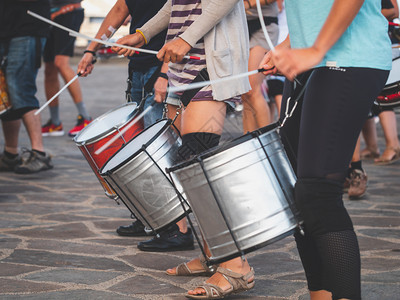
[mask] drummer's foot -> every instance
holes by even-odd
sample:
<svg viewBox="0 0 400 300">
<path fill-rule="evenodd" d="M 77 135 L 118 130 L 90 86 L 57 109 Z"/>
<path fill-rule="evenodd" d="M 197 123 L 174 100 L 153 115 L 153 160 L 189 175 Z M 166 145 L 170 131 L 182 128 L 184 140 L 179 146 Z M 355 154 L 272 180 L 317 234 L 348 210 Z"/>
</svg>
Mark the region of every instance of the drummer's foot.
<svg viewBox="0 0 400 300">
<path fill-rule="evenodd" d="M 215 273 L 217 266 L 214 266 L 208 267 L 205 260 L 203 255 L 198 256 L 200 257 L 195 258 L 188 262 L 179 264 L 177 267 L 171 269 L 167 269 L 166 272 L 168 275 L 175 276 L 196 276 L 211 275 Z"/>
<path fill-rule="evenodd" d="M 93 120 L 89 119 L 85 119 L 82 115 L 78 115 L 77 119 L 77 123 L 68 133 L 69 136 L 72 137 L 76 136 L 76 135 Z"/>
<path fill-rule="evenodd" d="M 193 290 L 188 291 L 185 297 L 192 298 L 210 299 L 214 298 L 223 297 L 233 293 L 243 292 L 252 289 L 254 286 L 254 270 L 247 264 L 243 267 L 238 269 L 234 268 L 230 269 L 222 267 L 223 264 L 218 268 L 216 273 L 207 280 L 202 286 L 197 287 Z"/>
<path fill-rule="evenodd" d="M 138 248 L 143 251 L 158 252 L 182 251 L 187 250 L 194 250 L 194 242 L 192 233 L 190 228 L 187 229 L 189 230 L 185 233 L 180 232 L 178 226 L 175 224 L 168 229 L 152 239 L 138 244 Z"/>
<path fill-rule="evenodd" d="M 119 226 L 116 231 L 120 236 L 131 236 L 135 237 L 142 236 L 147 236 L 147 233 L 146 233 L 144 224 L 141 221 L 137 220 L 136 221 L 131 224 L 132 225 L 124 226 Z"/>
</svg>

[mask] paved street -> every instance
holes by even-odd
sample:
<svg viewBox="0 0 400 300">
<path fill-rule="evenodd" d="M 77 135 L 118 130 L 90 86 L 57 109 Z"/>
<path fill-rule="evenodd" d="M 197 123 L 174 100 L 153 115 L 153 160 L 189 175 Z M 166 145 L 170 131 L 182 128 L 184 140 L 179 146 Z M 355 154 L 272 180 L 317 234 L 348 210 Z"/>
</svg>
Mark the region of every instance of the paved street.
<svg viewBox="0 0 400 300">
<path fill-rule="evenodd" d="M 205 277 L 172 277 L 165 274 L 165 270 L 198 255 L 200 250 L 168 253 L 143 253 L 135 245 L 144 238 L 125 238 L 117 236 L 115 229 L 120 225 L 130 225 L 130 213 L 125 206 L 107 198 L 85 159 L 70 137 L 44 137 L 45 148 L 53 155 L 54 169 L 31 175 L 19 175 L 12 173 L 0 173 L 0 299 L 143 299 L 185 299 L 184 294 L 186 290 L 203 281 Z M 362 200 L 352 202 L 345 195 L 345 203 L 352 217 L 358 235 L 362 258 L 362 285 L 363 299 L 372 300 L 400 299 L 400 162 L 389 166 L 376 166 L 369 160 L 363 164 L 369 176 L 368 192 Z M 293 237 L 291 236 L 249 254 L 248 258 L 256 273 L 256 287 L 249 292 L 231 297 L 230 299 L 308 299 L 305 278 Z M 99 62 L 90 78 L 80 78 L 86 106 L 94 118 L 123 103 L 127 71 L 126 62 L 118 59 L 105 62 Z M 66 132 L 76 123 L 76 110 L 67 92 L 61 95 L 61 118 Z M 227 118 L 224 140 L 240 135 L 241 127 L 240 116 Z M 38 77 L 38 95 L 42 105 L 45 101 L 43 86 L 43 68 Z M 20 137 L 20 147 L 29 147 L 29 142 L 24 129 Z M 384 144 L 380 125 L 378 125 L 379 143 L 382 152 Z M 42 113 L 42 124 L 48 120 L 48 109 Z M 1 134 L 0 149 L 5 145 Z"/>
</svg>

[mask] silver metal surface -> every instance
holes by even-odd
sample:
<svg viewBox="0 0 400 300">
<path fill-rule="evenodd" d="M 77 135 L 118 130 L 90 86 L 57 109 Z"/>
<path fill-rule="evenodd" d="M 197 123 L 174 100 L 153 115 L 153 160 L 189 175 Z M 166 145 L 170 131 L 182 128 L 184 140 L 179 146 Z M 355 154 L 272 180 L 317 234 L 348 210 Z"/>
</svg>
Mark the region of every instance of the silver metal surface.
<svg viewBox="0 0 400 300">
<path fill-rule="evenodd" d="M 146 227 L 157 230 L 171 224 L 185 215 L 185 212 L 174 188 L 165 173 L 165 168 L 169 167 L 177 163 L 178 153 L 178 149 L 181 145 L 181 140 L 172 127 L 167 125 L 167 120 L 161 120 L 143 131 L 133 139 L 124 147 L 117 152 L 105 165 L 101 171 L 101 175 L 112 187 L 131 212 L 144 223 Z M 175 182 L 178 190 L 182 190 L 177 179 Z M 143 150 L 141 146 L 145 144 L 149 144 Z M 185 209 L 190 209 L 187 205 Z"/>
<path fill-rule="evenodd" d="M 210 248 L 212 261 L 223 261 L 232 256 L 251 251 L 282 237 L 296 227 L 298 222 L 293 212 L 293 196 L 296 178 L 282 145 L 278 131 L 275 129 L 259 136 L 260 141 L 264 146 L 268 156 L 267 157 L 258 139 L 253 137 L 228 149 L 203 159 L 204 167 L 204 173 L 197 159 L 192 161 L 191 165 L 173 170 L 183 187 L 190 205 L 195 215 L 204 238 Z M 205 174 L 208 176 L 211 187 L 207 182 Z M 235 240 L 239 247 L 235 246 Z"/>
</svg>

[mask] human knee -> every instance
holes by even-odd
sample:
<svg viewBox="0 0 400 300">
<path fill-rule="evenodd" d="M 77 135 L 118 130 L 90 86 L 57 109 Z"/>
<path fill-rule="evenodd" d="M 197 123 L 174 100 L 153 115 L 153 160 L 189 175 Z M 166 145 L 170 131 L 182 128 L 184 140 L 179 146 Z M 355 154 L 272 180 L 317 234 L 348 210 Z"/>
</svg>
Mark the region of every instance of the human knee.
<svg viewBox="0 0 400 300">
<path fill-rule="evenodd" d="M 182 160 L 186 160 L 192 156 L 214 147 L 218 145 L 221 136 L 217 134 L 213 133 L 205 132 L 196 132 L 194 133 L 189 133 L 182 136 L 182 144 L 178 151 L 179 155 Z"/>
<path fill-rule="evenodd" d="M 66 68 L 70 68 L 69 63 L 69 57 L 64 55 L 57 55 L 54 60 L 54 65 L 58 70 L 62 70 Z"/>
<path fill-rule="evenodd" d="M 295 201 L 304 222 L 305 232 L 313 236 L 318 236 L 329 232 L 333 232 L 345 230 L 353 230 L 353 224 L 344 206 L 342 198 L 342 184 L 339 182 L 322 178 L 302 178 L 297 181 L 295 188 Z"/>
</svg>

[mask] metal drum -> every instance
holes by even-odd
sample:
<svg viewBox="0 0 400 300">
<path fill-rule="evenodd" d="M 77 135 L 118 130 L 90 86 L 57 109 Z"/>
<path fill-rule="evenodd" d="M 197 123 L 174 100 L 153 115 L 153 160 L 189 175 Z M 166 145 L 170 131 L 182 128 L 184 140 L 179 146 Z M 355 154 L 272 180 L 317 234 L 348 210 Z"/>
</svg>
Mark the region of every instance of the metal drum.
<svg viewBox="0 0 400 300">
<path fill-rule="evenodd" d="M 375 105 L 385 107 L 394 108 L 400 106 L 400 56 L 392 60 L 392 69 L 389 74 L 386 84 L 380 95 L 377 97 Z"/>
<path fill-rule="evenodd" d="M 148 227 L 155 232 L 159 232 L 184 217 L 189 210 L 189 206 L 178 198 L 175 188 L 180 192 L 182 189 L 177 181 L 175 187 L 165 172 L 165 169 L 177 163 L 178 159 L 178 149 L 181 145 L 181 140 L 174 128 L 171 125 L 171 120 L 164 119 L 157 122 L 144 130 L 134 138 L 114 155 L 104 166 L 101 170 L 101 175 L 106 181 L 115 191 L 130 211 Z"/>
<path fill-rule="evenodd" d="M 298 224 L 298 214 L 294 207 L 294 186 L 296 178 L 285 152 L 275 125 L 245 135 L 224 146 L 202 154 L 188 161 L 172 167 L 168 171 L 176 176 L 183 187 L 189 203 L 196 218 L 204 238 L 211 252 L 210 263 L 219 263 L 257 249 L 291 234 Z"/>
<path fill-rule="evenodd" d="M 107 196 L 113 199 L 117 199 L 117 196 L 113 190 L 104 180 L 100 175 L 100 170 L 113 154 L 114 154 L 124 145 L 140 132 L 143 130 L 143 125 L 142 121 L 138 121 L 132 126 L 117 140 L 100 154 L 96 155 L 95 152 L 117 134 L 133 120 L 138 113 L 137 107 L 137 103 L 128 103 L 107 112 L 94 120 L 76 135 L 74 139 L 75 142 L 88 162 L 104 189 Z"/>
</svg>

